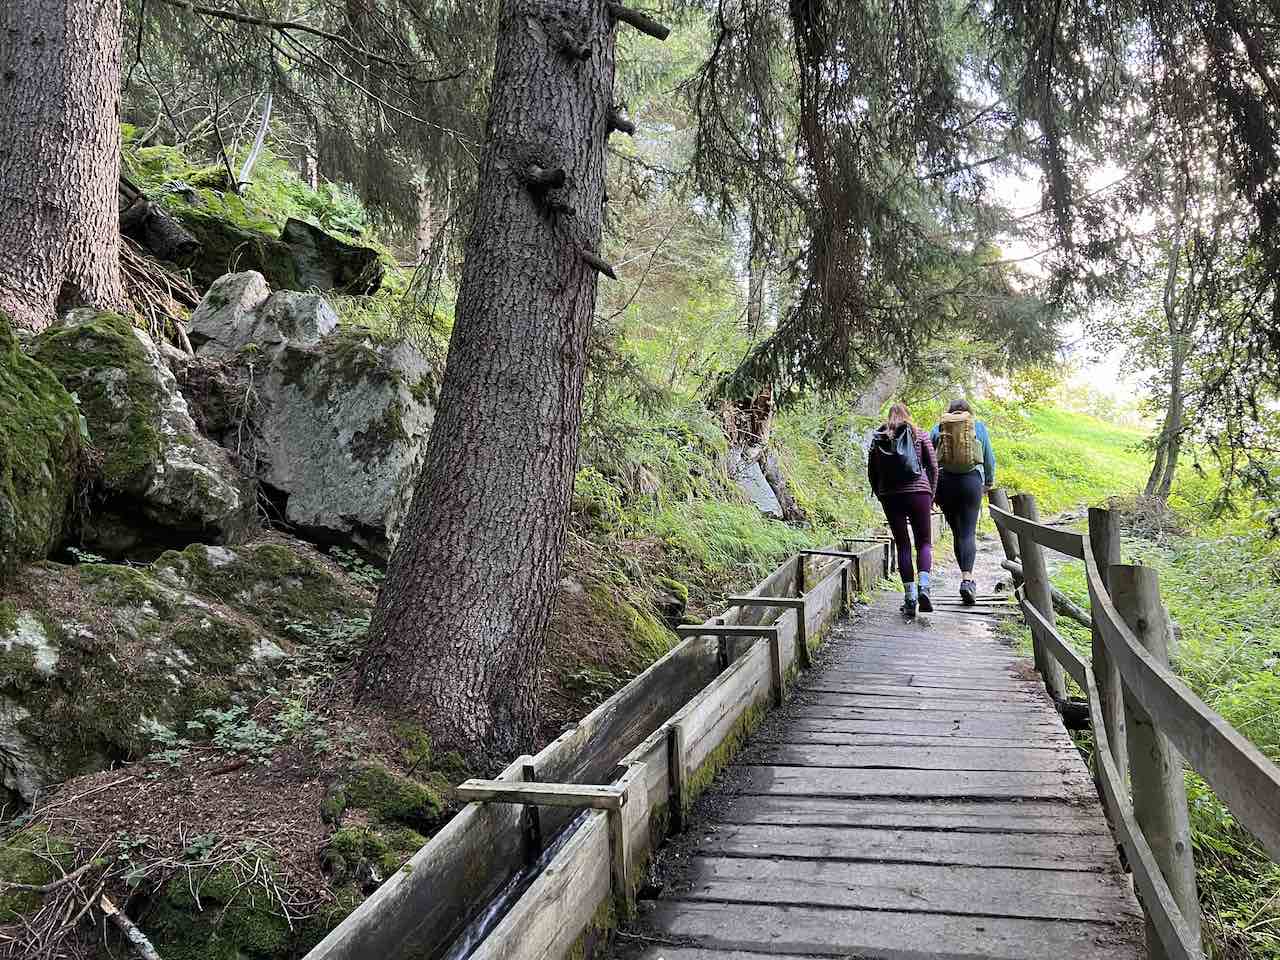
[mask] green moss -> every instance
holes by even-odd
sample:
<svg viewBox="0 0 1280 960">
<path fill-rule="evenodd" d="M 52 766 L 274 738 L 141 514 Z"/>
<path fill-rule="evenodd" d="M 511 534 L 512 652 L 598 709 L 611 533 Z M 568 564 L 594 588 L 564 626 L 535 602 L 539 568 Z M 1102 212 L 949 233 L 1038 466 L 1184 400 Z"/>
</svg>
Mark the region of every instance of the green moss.
<svg viewBox="0 0 1280 960">
<path fill-rule="evenodd" d="M 371 873 L 384 879 L 396 871 L 418 850 L 427 843 L 427 838 L 410 828 L 378 826 L 352 826 L 335 831 L 322 851 L 321 857 L 327 871 L 339 880 Z"/>
<path fill-rule="evenodd" d="M 717 774 L 729 764 L 745 744 L 751 733 L 766 716 L 768 709 L 764 703 L 758 702 L 747 709 L 734 725 L 721 743 L 690 776 L 683 800 L 686 812 L 695 800 L 710 786 Z"/>
<path fill-rule="evenodd" d="M 403 411 L 400 402 L 392 399 L 380 416 L 368 422 L 364 430 L 358 431 L 353 435 L 350 444 L 351 455 L 361 462 L 367 464 L 384 459 L 397 444 L 408 443 L 409 436 L 403 425 Z"/>
<path fill-rule="evenodd" d="M 383 823 L 397 822 L 429 830 L 437 826 L 445 814 L 446 806 L 439 789 L 394 772 L 379 763 L 368 763 L 358 766 L 346 788 L 348 807 L 364 810 Z"/>
<path fill-rule="evenodd" d="M 61 875 L 54 865 L 58 860 L 69 864 L 71 857 L 71 848 L 66 842 L 49 834 L 47 825 L 28 827 L 0 844 L 0 878 L 15 883 L 37 886 L 47 884 Z M 29 916 L 42 906 L 43 897 L 39 892 L 0 888 L 0 923 L 13 922 L 23 915 Z"/>
<path fill-rule="evenodd" d="M 16 604 L 10 600 L 0 600 L 0 635 L 12 634 L 17 629 L 17 620 L 18 610 Z"/>
<path fill-rule="evenodd" d="M 153 567 L 160 575 L 170 577 L 203 595 L 216 599 L 253 617 L 275 633 L 297 623 L 327 624 L 338 618 L 350 619 L 366 612 L 367 606 L 353 598 L 331 574 L 319 564 L 287 547 L 269 542 L 232 550 L 228 559 L 213 562 L 205 545 L 195 544 L 181 551 L 168 551 L 156 560 Z"/>
<path fill-rule="evenodd" d="M 622 632 L 626 647 L 631 653 L 631 663 L 624 665 L 637 670 L 642 669 L 667 653 L 675 645 L 676 637 L 654 614 L 615 592 L 615 588 L 601 583 L 588 588 L 592 622 L 609 624 L 608 629 Z"/>
<path fill-rule="evenodd" d="M 87 421 L 91 440 L 102 456 L 100 480 L 108 491 L 139 493 L 149 485 L 161 452 L 161 389 L 156 373 L 149 366 L 146 350 L 135 335 L 131 322 L 119 314 L 78 311 L 73 322 L 56 325 L 37 337 L 31 356 L 48 366 L 65 389 L 79 397 L 80 409 Z"/>
<path fill-rule="evenodd" d="M 184 875 L 171 880 L 160 889 L 144 922 L 144 929 L 160 954 L 168 960 L 275 960 L 302 952 L 298 936 L 285 916 L 274 909 L 272 892 L 260 882 L 242 886 L 235 873 L 223 866 L 197 881 L 198 901 L 192 890 L 193 885 Z"/>
<path fill-rule="evenodd" d="M 67 528 L 76 487 L 81 451 L 79 416 L 74 400 L 49 368 L 21 351 L 11 333 L 8 318 L 0 312 L 0 582 L 25 561 L 44 558 L 59 544 Z"/>
<path fill-rule="evenodd" d="M 672 593 L 681 604 L 687 604 L 689 597 L 689 591 L 688 586 L 677 580 L 667 577 L 660 577 L 656 579 L 658 584 Z"/>
</svg>

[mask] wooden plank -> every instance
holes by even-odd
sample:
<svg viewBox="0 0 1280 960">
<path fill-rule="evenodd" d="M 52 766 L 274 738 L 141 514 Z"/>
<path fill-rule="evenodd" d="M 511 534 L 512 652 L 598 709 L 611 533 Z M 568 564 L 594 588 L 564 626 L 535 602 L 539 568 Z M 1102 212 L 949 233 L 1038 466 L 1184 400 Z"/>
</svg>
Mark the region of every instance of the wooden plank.
<svg viewBox="0 0 1280 960">
<path fill-rule="evenodd" d="M 737 950 L 785 956 L 856 958 L 863 960 L 1027 960 L 1046 958 L 1061 960 L 1146 960 L 1145 950 L 1128 935 L 1131 924 L 1101 924 L 898 911 L 837 910 L 760 904 L 734 909 L 719 904 L 659 901 L 645 921 L 645 935 L 671 943 L 647 944 L 644 960 L 723 960 L 723 955 L 695 953 L 683 955 L 675 952 L 676 944 L 688 949 Z"/>
<path fill-rule="evenodd" d="M 1002 510 L 994 506 L 990 506 L 990 514 L 999 529 L 1010 531 L 1016 536 L 1026 536 L 1042 546 L 1074 559 L 1083 560 L 1086 552 L 1084 537 L 1080 534 L 1027 519 Z"/>
<path fill-rule="evenodd" d="M 886 734 L 878 732 L 841 733 L 815 729 L 797 729 L 792 723 L 781 729 L 763 730 L 752 741 L 761 744 L 792 744 L 800 746 L 887 747 L 915 748 L 940 747 L 972 747 L 998 751 L 1012 748 L 1055 753 L 1065 755 L 1074 748 L 1070 742 L 1055 738 L 1028 738 L 1025 734 L 1009 737 L 968 737 L 955 735 L 903 734 Z"/>
<path fill-rule="evenodd" d="M 954 711 L 881 711 L 823 705 L 796 704 L 789 708 L 796 720 L 821 723 L 834 732 L 866 732 L 941 735 L 952 733 L 958 736 L 994 736 L 999 738 L 1034 736 L 1049 736 L 1065 729 L 1050 717 L 1025 716 L 991 713 L 970 716 Z"/>
<path fill-rule="evenodd" d="M 458 798 L 470 802 L 490 802 L 524 804 L 553 807 L 585 808 L 603 810 L 616 810 L 623 806 L 627 795 L 617 787 L 610 785 L 576 785 L 544 782 L 514 783 L 498 780 L 471 779 L 457 786 L 455 792 Z"/>
<path fill-rule="evenodd" d="M 881 710 L 932 711 L 951 711 L 957 714 L 993 713 L 1020 714 L 1043 714 L 1048 708 L 1043 702 L 1029 699 L 1020 701 L 1008 700 L 992 701 L 952 697 L 864 695 L 829 692 L 806 692 L 802 698 L 802 702 L 809 704 Z"/>
<path fill-rule="evenodd" d="M 975 771 L 1059 771 L 1077 767 L 1080 762 L 1079 752 L 1066 750 L 1028 749 L 1006 745 L 998 748 L 990 745 L 961 747 L 828 745 L 809 744 L 779 744 L 752 751 L 745 762 L 752 765 L 808 766 L 857 769 L 862 768 Z"/>
<path fill-rule="evenodd" d="M 495 928 L 476 948 L 470 960 L 558 960 L 567 955 L 593 915 L 597 907 L 610 894 L 610 853 L 607 812 L 595 810 Z"/>
<path fill-rule="evenodd" d="M 1116 610 L 1090 555 L 1086 560 L 1087 578 L 1095 622 L 1102 628 L 1108 650 L 1123 679 L 1126 693 L 1134 696 L 1156 724 L 1188 762 L 1205 778 L 1240 823 L 1253 833 L 1274 860 L 1280 860 L 1280 775 L 1280 769 L 1139 644 Z"/>
<path fill-rule="evenodd" d="M 819 677 L 798 689 L 817 694 L 844 694 L 848 696 L 888 696 L 920 700 L 931 700 L 964 694 L 966 699 L 995 701 L 999 703 L 1041 703 L 1044 698 L 1034 685 L 1008 686 L 993 690 L 976 687 L 925 687 L 908 684 L 896 685 L 880 684 L 870 681 L 856 681 L 844 684 Z"/>
<path fill-rule="evenodd" d="M 1142 917 L 1121 875 L 1058 871 L 912 864 L 693 856 L 679 882 L 673 884 L 672 898 L 684 900 L 833 907 L 843 909 L 888 910 L 1103 922 Z"/>
<path fill-rule="evenodd" d="M 741 792 L 785 796 L 970 798 L 1089 799 L 1093 786 L 1083 770 L 1064 772 L 984 772 L 962 771 L 876 770 L 781 766 L 752 766 L 743 769 Z"/>
<path fill-rule="evenodd" d="M 858 682 L 880 685 L 908 686 L 920 689 L 961 690 L 1018 690 L 1036 689 L 1034 681 L 1011 676 L 1005 674 L 976 671 L 968 675 L 961 675 L 942 673 L 903 672 L 899 673 L 849 669 L 839 666 L 824 669 L 806 682 L 811 686 L 845 686 Z"/>
<path fill-rule="evenodd" d="M 1110 838 L 1109 828 L 1096 805 L 1084 806 L 1067 802 L 1023 801 L 1018 802 L 946 800 L 874 800 L 807 797 L 743 795 L 729 798 L 717 810 L 717 819 L 723 823 L 847 827 L 868 827 L 913 830 L 1051 835 L 1060 834 L 1094 834 Z"/>
<path fill-rule="evenodd" d="M 814 826 L 782 826 L 774 824 L 722 824 L 702 832 L 696 850 L 703 855 L 828 860 L 838 860 L 1097 872 L 1121 870 L 1113 839 L 1100 833 L 1045 835 L 1021 833 L 979 833 Z"/>
</svg>

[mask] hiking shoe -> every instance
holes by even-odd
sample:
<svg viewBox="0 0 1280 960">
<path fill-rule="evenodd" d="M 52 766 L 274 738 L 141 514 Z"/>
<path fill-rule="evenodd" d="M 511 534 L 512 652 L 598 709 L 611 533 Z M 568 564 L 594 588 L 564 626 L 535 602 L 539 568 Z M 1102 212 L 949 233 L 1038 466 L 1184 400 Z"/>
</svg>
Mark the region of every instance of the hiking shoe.
<svg viewBox="0 0 1280 960">
<path fill-rule="evenodd" d="M 924 589 L 920 589 L 918 596 L 918 608 L 920 612 L 925 613 L 933 612 L 933 606 L 928 591 Z"/>
<path fill-rule="evenodd" d="M 901 612 L 905 619 L 909 621 L 914 620 L 916 616 L 918 604 L 916 600 L 912 599 L 906 599 L 901 608 Z"/>
<path fill-rule="evenodd" d="M 975 581 L 971 580 L 963 580 L 960 586 L 960 595 L 965 606 L 972 606 L 976 604 L 977 585 Z"/>
</svg>

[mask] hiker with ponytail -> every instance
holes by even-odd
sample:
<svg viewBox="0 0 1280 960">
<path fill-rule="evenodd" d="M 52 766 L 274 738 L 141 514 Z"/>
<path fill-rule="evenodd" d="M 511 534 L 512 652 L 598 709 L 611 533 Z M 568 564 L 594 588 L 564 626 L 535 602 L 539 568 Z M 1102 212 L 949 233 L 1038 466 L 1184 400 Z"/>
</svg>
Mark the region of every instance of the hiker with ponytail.
<svg viewBox="0 0 1280 960">
<path fill-rule="evenodd" d="M 902 402 L 891 405 L 887 420 L 873 435 L 868 457 L 868 477 L 873 491 L 880 501 L 897 549 L 898 565 L 904 587 L 903 613 L 909 620 L 915 617 L 917 609 L 927 612 L 933 610 L 929 595 L 932 564 L 932 505 L 939 477 L 939 471 L 933 445 L 928 434 L 913 424 L 908 408 Z M 915 544 L 914 559 L 912 547 L 913 535 Z"/>
<path fill-rule="evenodd" d="M 976 528 L 982 505 L 983 492 L 994 488 L 996 461 L 987 426 L 975 418 L 969 403 L 962 398 L 952 401 L 946 414 L 930 433 L 941 465 L 941 476 L 937 485 L 936 499 L 952 532 L 956 558 L 961 570 L 960 596 L 965 605 L 976 604 L 977 586 L 973 572 L 976 559 Z"/>
</svg>

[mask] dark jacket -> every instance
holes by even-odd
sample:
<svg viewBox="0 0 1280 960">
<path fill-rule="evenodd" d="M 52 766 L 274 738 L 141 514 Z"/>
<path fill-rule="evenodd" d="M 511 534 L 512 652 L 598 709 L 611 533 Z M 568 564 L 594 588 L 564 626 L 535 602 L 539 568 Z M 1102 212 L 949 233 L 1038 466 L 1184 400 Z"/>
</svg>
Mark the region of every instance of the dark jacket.
<svg viewBox="0 0 1280 960">
<path fill-rule="evenodd" d="M 904 484 L 891 485 L 885 477 L 882 490 L 882 454 L 878 451 L 874 441 L 868 455 L 868 478 L 873 491 L 881 499 L 890 495 L 906 493 L 935 493 L 938 481 L 938 463 L 933 445 L 928 434 L 918 427 L 914 429 L 917 451 L 922 470 L 919 476 Z M 876 434 L 882 434 L 885 428 L 881 428 Z"/>
</svg>

